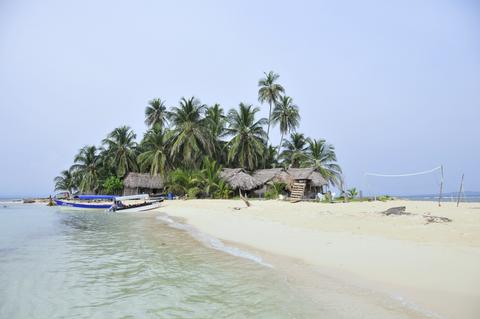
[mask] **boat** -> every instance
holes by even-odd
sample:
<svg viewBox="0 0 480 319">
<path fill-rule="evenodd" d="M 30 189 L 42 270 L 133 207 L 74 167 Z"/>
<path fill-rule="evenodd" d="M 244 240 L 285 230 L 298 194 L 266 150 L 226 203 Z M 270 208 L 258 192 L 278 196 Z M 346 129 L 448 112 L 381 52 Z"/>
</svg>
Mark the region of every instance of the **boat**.
<svg viewBox="0 0 480 319">
<path fill-rule="evenodd" d="M 116 197 L 117 196 L 111 195 L 77 195 L 73 197 L 73 201 L 68 199 L 59 199 L 56 195 L 53 199 L 56 205 L 61 207 L 83 209 L 98 209 L 102 210 L 109 209 L 112 205 Z M 79 202 L 79 200 L 107 201 L 107 203 L 101 202 L 103 203 L 95 202 Z"/>
<path fill-rule="evenodd" d="M 158 200 L 160 201 L 142 203 L 138 204 L 124 205 L 120 207 L 116 207 L 116 208 L 113 206 L 109 208 L 109 211 L 119 213 L 120 213 L 143 212 L 152 210 L 161 207 L 161 202 L 163 202 L 163 200 Z"/>
<path fill-rule="evenodd" d="M 113 212 L 120 212 L 124 213 L 129 212 L 140 212 L 152 210 L 160 207 L 163 199 L 147 202 L 149 195 L 144 194 L 138 195 L 120 196 L 116 197 L 112 206 L 107 210 Z M 127 205 L 121 202 L 125 200 L 144 200 L 144 202 L 140 203 Z"/>
</svg>

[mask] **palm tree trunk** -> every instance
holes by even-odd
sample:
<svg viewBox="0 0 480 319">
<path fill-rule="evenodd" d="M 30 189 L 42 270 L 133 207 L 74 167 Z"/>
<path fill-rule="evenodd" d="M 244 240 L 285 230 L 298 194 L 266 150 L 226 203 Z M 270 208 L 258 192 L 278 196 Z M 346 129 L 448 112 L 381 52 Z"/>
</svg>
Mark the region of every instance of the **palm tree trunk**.
<svg viewBox="0 0 480 319">
<path fill-rule="evenodd" d="M 282 131 L 281 136 L 281 137 L 277 152 L 277 161 L 278 161 L 280 154 L 281 147 L 283 142 L 284 133 Z"/>
<path fill-rule="evenodd" d="M 269 105 L 269 115 L 268 119 L 267 134 L 267 146 L 268 148 L 269 139 L 269 135 L 271 119 L 272 103 L 270 100 Z"/>
</svg>

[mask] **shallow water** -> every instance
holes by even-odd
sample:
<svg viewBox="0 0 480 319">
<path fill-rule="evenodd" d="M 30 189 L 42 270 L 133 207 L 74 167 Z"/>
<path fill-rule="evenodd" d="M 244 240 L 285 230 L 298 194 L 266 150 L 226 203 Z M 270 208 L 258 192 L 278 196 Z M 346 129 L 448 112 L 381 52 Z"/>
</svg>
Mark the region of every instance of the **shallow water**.
<svg viewBox="0 0 480 319">
<path fill-rule="evenodd" d="M 237 318 L 313 318 L 318 312 L 314 305 L 308 305 L 300 296 L 269 268 L 247 259 L 240 258 L 206 247 L 194 239 L 186 232 L 169 227 L 152 216 L 139 216 L 85 212 L 67 212 L 52 208 L 30 205 L 13 205 L 0 208 L 0 318 Z"/>
<path fill-rule="evenodd" d="M 56 208 L 36 205 L 9 204 L 0 206 L 0 318 L 236 318 L 418 318 L 423 317 L 399 304 L 362 290 L 351 289 L 321 276 L 310 276 L 302 265 L 286 268 L 272 266 L 251 252 L 227 245 L 216 239 L 197 232 L 190 226 L 176 222 L 163 214 L 140 214 L 136 215 L 81 211 L 67 211 Z M 305 278 L 289 276 L 294 272 L 303 274 Z"/>
</svg>

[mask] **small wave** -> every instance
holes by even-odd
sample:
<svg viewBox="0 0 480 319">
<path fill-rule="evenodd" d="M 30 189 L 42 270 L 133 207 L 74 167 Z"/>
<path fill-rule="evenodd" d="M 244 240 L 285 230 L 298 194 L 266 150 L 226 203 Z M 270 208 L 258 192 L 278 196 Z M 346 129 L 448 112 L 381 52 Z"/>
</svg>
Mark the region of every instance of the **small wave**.
<svg viewBox="0 0 480 319">
<path fill-rule="evenodd" d="M 408 309 L 410 309 L 416 312 L 433 319 L 444 319 L 443 317 L 431 311 L 425 309 L 399 295 L 395 294 L 390 294 L 390 297 L 398 302 L 403 306 Z"/>
<path fill-rule="evenodd" d="M 156 218 L 166 223 L 170 227 L 186 231 L 194 238 L 202 243 L 208 247 L 227 253 L 234 256 L 250 260 L 262 265 L 273 269 L 273 265 L 267 263 L 263 261 L 261 257 L 250 253 L 239 248 L 226 245 L 219 239 L 201 232 L 194 227 L 190 225 L 181 223 L 175 221 L 167 215 L 161 215 Z"/>
</svg>

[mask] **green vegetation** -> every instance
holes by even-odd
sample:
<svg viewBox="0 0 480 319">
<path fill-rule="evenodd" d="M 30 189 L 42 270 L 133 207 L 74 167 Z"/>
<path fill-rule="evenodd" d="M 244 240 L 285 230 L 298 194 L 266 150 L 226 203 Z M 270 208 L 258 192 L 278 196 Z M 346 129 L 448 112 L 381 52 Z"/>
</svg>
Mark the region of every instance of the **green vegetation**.
<svg viewBox="0 0 480 319">
<path fill-rule="evenodd" d="M 116 176 L 109 176 L 111 177 L 107 178 L 103 184 L 103 189 L 105 193 L 112 194 L 117 194 L 117 195 L 121 194 L 121 193 L 123 189 L 123 182 Z"/>
<path fill-rule="evenodd" d="M 129 172 L 138 172 L 164 176 L 167 190 L 186 197 L 219 198 L 230 198 L 234 192 L 220 177 L 221 167 L 241 167 L 251 170 L 276 167 L 316 167 L 331 185 L 340 185 L 342 173 L 337 161 L 334 147 L 322 139 L 312 139 L 297 131 L 300 125 L 300 116 L 299 107 L 293 103 L 293 99 L 285 94 L 285 89 L 279 82 L 279 75 L 271 71 L 258 81 L 258 100 L 269 105 L 269 119 L 259 117 L 259 107 L 246 103 L 240 103 L 237 107 L 226 111 L 218 104 L 207 106 L 195 97 L 182 97 L 177 105 L 167 108 L 167 102 L 159 98 L 150 100 L 145 109 L 145 123 L 148 128 L 139 142 L 136 134 L 129 126 L 121 126 L 113 130 L 104 138 L 99 146 L 87 145 L 81 148 L 74 158 L 73 165 L 54 179 L 56 190 L 86 193 L 119 193 L 123 180 Z M 281 137 L 279 146 L 273 146 L 269 141 L 270 126 L 278 126 Z M 268 197 L 275 198 L 284 190 L 279 185 L 275 185 L 267 190 Z"/>
</svg>

